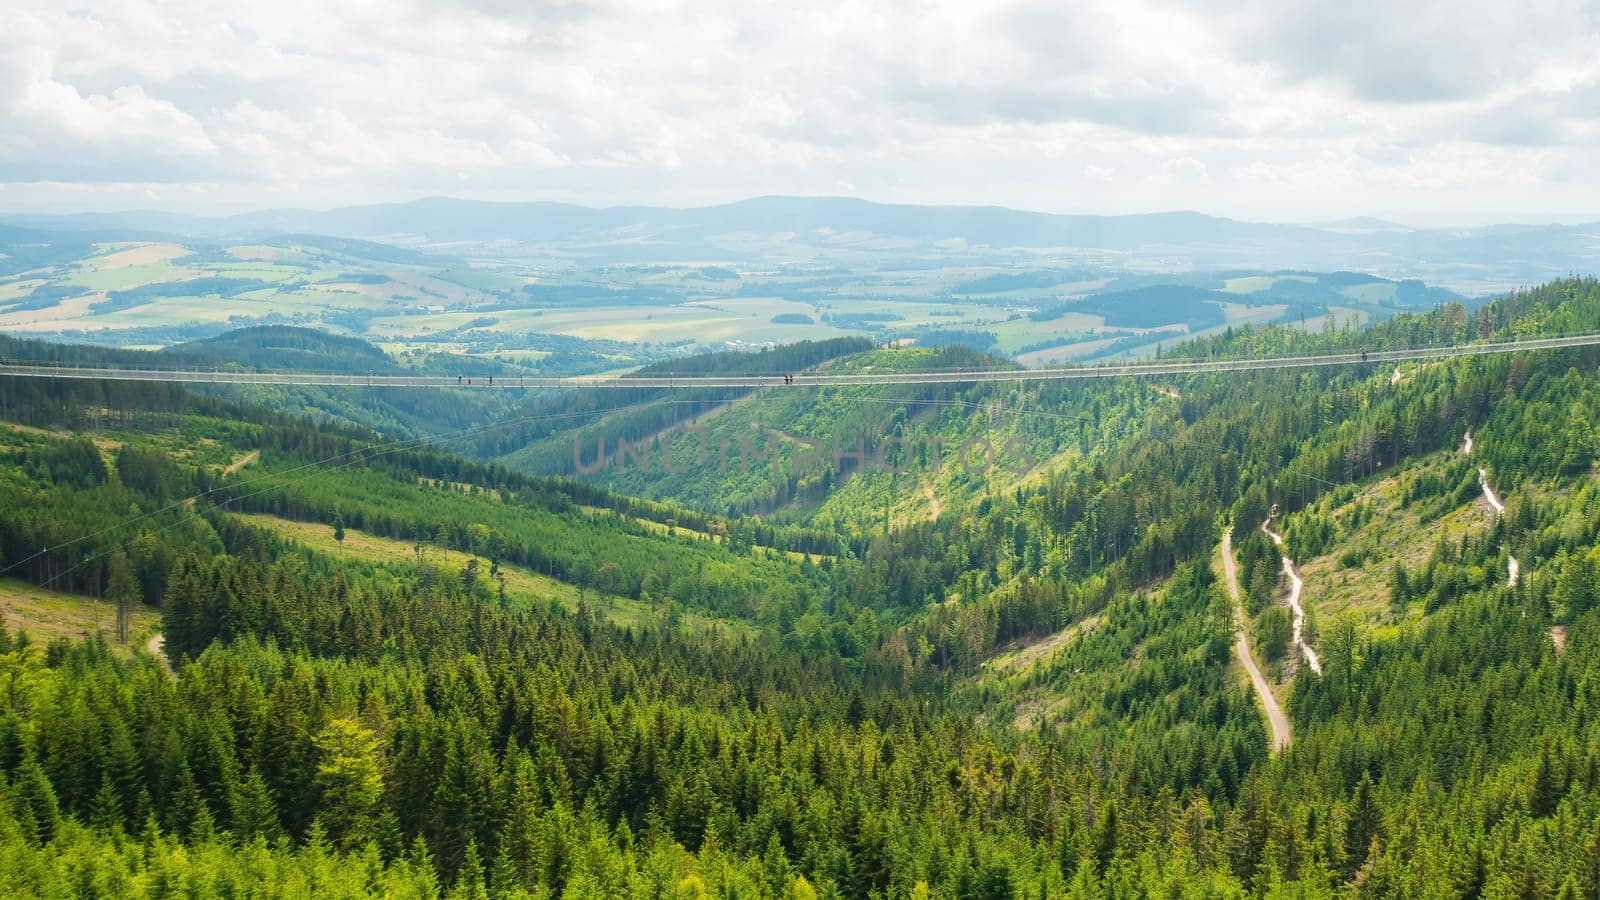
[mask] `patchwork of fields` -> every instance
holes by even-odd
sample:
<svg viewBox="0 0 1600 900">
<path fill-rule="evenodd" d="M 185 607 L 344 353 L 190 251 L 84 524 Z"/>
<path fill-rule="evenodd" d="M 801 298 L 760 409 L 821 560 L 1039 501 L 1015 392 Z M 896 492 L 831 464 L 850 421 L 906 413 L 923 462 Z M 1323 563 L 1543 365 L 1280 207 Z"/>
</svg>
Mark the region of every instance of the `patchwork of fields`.
<svg viewBox="0 0 1600 900">
<path fill-rule="evenodd" d="M 905 345 L 961 344 L 1033 365 L 1152 355 L 1165 344 L 1243 324 L 1361 322 L 1384 317 L 1435 295 L 1418 284 L 1347 273 L 1230 273 L 1154 276 L 1048 267 L 1017 269 L 1013 260 L 982 264 L 953 259 L 921 267 L 782 265 L 757 271 L 699 264 L 607 265 L 587 268 L 566 258 L 522 257 L 484 250 L 475 258 L 460 257 L 461 247 L 412 250 L 351 240 L 290 236 L 243 243 L 192 241 L 109 241 L 64 249 L 52 263 L 0 275 L 0 332 L 37 336 L 61 336 L 123 346 L 164 346 L 250 324 L 302 324 L 410 350 L 483 356 L 538 369 L 560 341 L 591 342 L 620 366 L 706 349 L 750 348 L 852 335 Z"/>
</svg>

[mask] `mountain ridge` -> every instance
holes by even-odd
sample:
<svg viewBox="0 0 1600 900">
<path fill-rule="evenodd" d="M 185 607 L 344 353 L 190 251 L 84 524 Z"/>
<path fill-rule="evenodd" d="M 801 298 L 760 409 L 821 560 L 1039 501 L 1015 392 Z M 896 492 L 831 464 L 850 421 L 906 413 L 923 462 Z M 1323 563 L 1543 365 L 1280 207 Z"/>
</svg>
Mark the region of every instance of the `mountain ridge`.
<svg viewBox="0 0 1600 900">
<path fill-rule="evenodd" d="M 942 204 L 886 203 L 855 197 L 768 194 L 719 204 L 680 207 L 639 204 L 593 206 L 557 201 L 495 201 L 432 195 L 412 200 L 323 208 L 280 207 L 216 216 L 139 209 L 81 213 L 0 213 L 0 225 L 51 230 L 134 229 L 192 235 L 288 234 L 298 232 L 336 234 L 359 229 L 364 236 L 410 233 L 389 217 L 415 212 L 433 216 L 473 212 L 489 223 L 503 222 L 507 215 L 565 214 L 577 220 L 567 227 L 620 224 L 631 218 L 667 225 L 710 215 L 749 223 L 753 217 L 817 215 L 821 213 L 887 216 L 896 213 L 934 214 L 921 228 L 950 227 L 952 217 L 991 221 L 1004 219 L 1069 226 L 1154 224 L 1172 227 L 1205 227 L 1348 236 L 1352 228 L 1413 234 L 1485 234 L 1511 231 L 1578 230 L 1600 228 L 1600 222 L 1500 223 L 1472 226 L 1415 227 L 1363 215 L 1320 223 L 1258 221 L 1189 210 L 1169 210 L 1121 214 L 1048 212 L 989 204 Z M 356 223 L 381 220 L 388 222 L 386 227 Z"/>
<path fill-rule="evenodd" d="M 375 241 L 413 251 L 532 260 L 558 265 L 629 265 L 709 261 L 761 269 L 796 266 L 970 264 L 1032 266 L 1046 263 L 1134 271 L 1190 272 L 1229 269 L 1358 270 L 1389 277 L 1420 278 L 1484 294 L 1544 282 L 1574 272 L 1600 270 L 1600 223 L 1499 225 L 1417 229 L 1360 219 L 1318 225 L 1253 222 L 1188 211 L 1111 215 L 1045 213 L 990 206 L 883 204 L 856 198 L 763 196 L 712 206 L 677 208 L 634 205 L 594 208 L 559 202 L 498 202 L 441 197 L 319 210 L 275 209 L 217 217 L 134 211 L 61 215 L 0 213 L 0 226 L 97 233 L 99 241 L 153 239 L 160 234 L 223 242 L 246 242 L 290 235 L 324 235 L 333 239 Z"/>
</svg>

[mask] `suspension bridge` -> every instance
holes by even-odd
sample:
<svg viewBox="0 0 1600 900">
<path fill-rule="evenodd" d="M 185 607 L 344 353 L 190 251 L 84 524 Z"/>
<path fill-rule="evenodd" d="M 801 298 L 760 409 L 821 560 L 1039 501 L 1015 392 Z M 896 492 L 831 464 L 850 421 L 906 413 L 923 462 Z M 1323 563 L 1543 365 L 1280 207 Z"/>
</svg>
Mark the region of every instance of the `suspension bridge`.
<svg viewBox="0 0 1600 900">
<path fill-rule="evenodd" d="M 1017 382 L 1157 376 L 1341 366 L 1418 361 L 1600 345 L 1600 332 L 1560 336 L 1436 346 L 1280 357 L 1182 358 L 1129 363 L 1039 368 L 823 373 L 684 375 L 541 376 L 516 374 L 496 375 L 410 375 L 246 370 L 242 369 L 176 369 L 65 365 L 45 362 L 0 362 L 0 376 L 37 378 L 199 384 L 396 388 L 548 390 L 587 388 L 620 389 L 675 389 L 811 387 Z"/>
</svg>

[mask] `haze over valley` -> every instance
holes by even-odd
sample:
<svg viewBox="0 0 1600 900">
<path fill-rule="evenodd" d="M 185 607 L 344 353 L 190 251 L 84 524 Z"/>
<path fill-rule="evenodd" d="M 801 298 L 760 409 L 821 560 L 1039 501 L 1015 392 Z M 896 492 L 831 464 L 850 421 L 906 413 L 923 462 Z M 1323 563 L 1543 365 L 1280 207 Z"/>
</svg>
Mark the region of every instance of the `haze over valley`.
<svg viewBox="0 0 1600 900">
<path fill-rule="evenodd" d="M 1189 213 L 1123 217 L 1055 216 L 991 208 L 886 206 L 850 200 L 766 198 L 706 209 L 590 209 L 554 204 L 490 204 L 440 199 L 324 212 L 278 211 L 217 219 L 147 213 L 1 217 L 0 326 L 13 333 L 64 337 L 122 346 L 162 346 L 248 324 L 295 324 L 362 337 L 398 354 L 444 351 L 493 356 L 538 370 L 584 371 L 700 350 L 757 347 L 858 334 L 884 343 L 961 344 L 1035 365 L 1153 354 L 1161 344 L 1248 323 L 1281 322 L 1304 328 L 1356 325 L 1543 280 L 1594 264 L 1600 228 L 1581 226 L 1426 230 L 1363 221 L 1314 226 L 1252 224 Z"/>
</svg>

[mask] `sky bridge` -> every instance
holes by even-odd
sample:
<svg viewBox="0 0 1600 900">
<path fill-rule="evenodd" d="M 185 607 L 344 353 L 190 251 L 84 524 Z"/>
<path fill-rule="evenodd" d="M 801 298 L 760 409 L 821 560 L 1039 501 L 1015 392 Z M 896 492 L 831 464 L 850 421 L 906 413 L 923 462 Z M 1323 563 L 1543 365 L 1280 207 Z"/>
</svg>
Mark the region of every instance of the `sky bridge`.
<svg viewBox="0 0 1600 900">
<path fill-rule="evenodd" d="M 500 390 L 620 389 L 741 389 L 1016 382 L 1182 375 L 1263 370 L 1384 364 L 1600 345 L 1600 333 L 1583 334 L 1450 345 L 1297 356 L 1226 358 L 1172 358 L 1123 363 L 1039 368 L 688 375 L 625 375 L 547 376 L 516 374 L 494 375 L 418 375 L 246 370 L 241 368 L 189 369 L 67 365 L 43 362 L 0 362 L 0 376 L 137 382 L 420 389 L 429 388 Z"/>
</svg>

